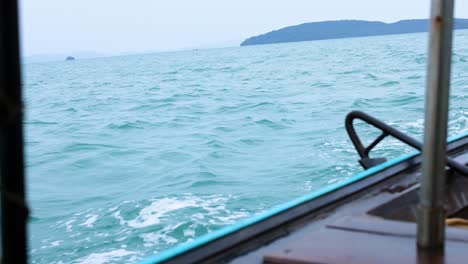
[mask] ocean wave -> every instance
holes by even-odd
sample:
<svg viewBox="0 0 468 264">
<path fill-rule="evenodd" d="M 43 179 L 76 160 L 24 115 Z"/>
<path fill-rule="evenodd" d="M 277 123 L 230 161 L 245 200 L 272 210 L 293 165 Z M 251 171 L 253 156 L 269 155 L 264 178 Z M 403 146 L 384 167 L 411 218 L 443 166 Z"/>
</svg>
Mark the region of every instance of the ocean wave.
<svg viewBox="0 0 468 264">
<path fill-rule="evenodd" d="M 27 125 L 56 125 L 59 123 L 57 122 L 49 121 L 33 120 L 26 120 L 25 123 Z"/>
<path fill-rule="evenodd" d="M 134 251 L 129 251 L 125 249 L 115 249 L 117 250 L 113 250 L 105 252 L 97 253 L 93 253 L 89 255 L 72 262 L 72 263 L 79 264 L 103 264 L 110 263 L 110 262 L 114 263 L 118 261 L 122 261 L 124 257 L 126 257 L 130 255 L 135 255 L 138 253 Z M 134 262 L 138 259 L 135 257 L 131 258 L 126 259 L 126 261 L 130 262 Z"/>
<path fill-rule="evenodd" d="M 230 209 L 230 202 L 236 197 L 221 195 L 205 195 L 201 196 L 190 194 L 185 195 L 157 198 L 141 201 L 125 201 L 117 205 L 112 205 L 106 208 L 93 208 L 73 214 L 67 219 L 57 221 L 47 228 L 51 238 L 43 241 L 42 246 L 34 251 L 36 255 L 42 256 L 46 252 L 52 248 L 63 254 L 62 261 L 69 263 L 115 263 L 123 261 L 133 262 L 140 258 L 145 253 L 136 241 L 140 240 L 143 246 L 151 248 L 155 252 L 180 242 L 188 241 L 199 235 L 246 217 L 250 214 L 242 209 Z M 60 237 L 60 233 L 65 233 L 78 243 L 88 243 L 91 250 L 89 254 L 80 258 L 73 258 L 75 248 L 69 248 L 71 242 L 53 238 Z M 106 246 L 108 240 L 117 241 L 121 248 L 109 251 Z"/>
<path fill-rule="evenodd" d="M 108 128 L 111 129 L 125 130 L 136 129 L 143 129 L 150 124 L 150 123 L 143 121 L 123 121 L 125 122 L 117 123 L 111 123 L 105 126 Z"/>
<path fill-rule="evenodd" d="M 287 126 L 282 125 L 267 119 L 262 119 L 255 122 L 255 123 L 259 125 L 267 127 L 275 130 L 279 130 L 287 128 Z"/>
<path fill-rule="evenodd" d="M 187 161 L 191 159 L 192 157 L 192 155 L 184 153 L 171 151 L 167 151 L 167 152 L 162 153 L 159 155 L 159 159 L 164 161 L 173 162 L 175 163 Z"/>
<path fill-rule="evenodd" d="M 96 143 L 74 143 L 66 145 L 64 148 L 61 149 L 61 153 L 71 153 L 85 151 L 87 152 L 95 150 L 108 149 L 118 149 L 121 147 L 117 146 L 104 144 Z M 52 154 L 58 154 L 57 152 L 53 152 Z"/>
<path fill-rule="evenodd" d="M 381 85 L 381 86 L 386 87 L 391 86 L 395 86 L 400 84 L 400 82 L 396 81 L 388 81 L 382 84 Z"/>
<path fill-rule="evenodd" d="M 351 175 L 362 170 L 358 162 L 359 158 L 345 131 L 344 118 L 349 111 L 362 110 L 421 140 L 423 131 L 424 85 L 427 57 L 424 35 L 394 36 L 272 45 L 248 48 L 166 53 L 87 60 L 66 68 L 60 63 L 29 65 L 25 71 L 25 129 L 28 193 L 32 200 L 31 243 L 31 262 L 39 264 L 57 263 L 59 257 L 63 263 L 118 263 L 134 262 L 144 257 L 185 242 L 313 190 L 347 179 Z M 467 96 L 468 92 L 467 32 L 457 31 L 454 60 L 449 122 L 449 135 L 457 135 L 468 130 Z M 414 150 L 397 141 L 387 138 L 370 154 L 374 157 L 393 158 Z M 356 126 L 365 143 L 369 144 L 380 133 L 357 121 Z"/>
<path fill-rule="evenodd" d="M 406 78 L 406 79 L 411 80 L 415 80 L 423 78 L 423 76 L 421 75 L 411 75 L 407 77 Z"/>
</svg>

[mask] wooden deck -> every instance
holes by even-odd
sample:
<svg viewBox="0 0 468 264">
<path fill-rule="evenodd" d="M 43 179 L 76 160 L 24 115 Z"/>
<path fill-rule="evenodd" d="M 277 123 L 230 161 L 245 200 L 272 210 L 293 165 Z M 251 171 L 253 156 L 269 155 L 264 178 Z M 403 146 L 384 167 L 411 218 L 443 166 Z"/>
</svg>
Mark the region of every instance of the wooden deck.
<svg viewBox="0 0 468 264">
<path fill-rule="evenodd" d="M 386 219 L 366 214 L 356 215 L 344 216 L 332 222 L 325 223 L 319 228 L 298 239 L 288 241 L 273 250 L 264 253 L 263 263 L 270 264 L 277 264 L 281 263 L 288 264 L 324 264 L 347 263 L 351 264 L 386 263 L 468 263 L 468 229 L 447 227 L 446 232 L 446 247 L 444 251 L 430 254 L 419 252 L 416 243 L 416 233 L 417 227 L 415 222 Z M 399 213 L 391 214 L 386 213 L 385 205 L 379 207 L 386 216 L 390 215 L 396 219 L 407 219 L 410 214 L 404 212 L 401 208 L 406 208 L 408 213 L 413 211 L 411 203 L 415 199 L 411 198 L 417 189 L 413 188 L 404 193 L 399 198 L 386 203 L 387 207 L 394 209 Z M 467 181 L 464 177 L 454 181 L 448 186 L 449 194 L 446 199 L 451 205 L 446 207 L 454 207 L 451 211 L 456 212 L 457 208 L 467 208 L 467 201 L 462 198 L 462 194 L 466 194 L 467 190 L 466 185 Z M 399 202 L 402 206 L 396 206 Z"/>
<path fill-rule="evenodd" d="M 382 264 L 431 263 L 468 263 L 468 242 L 460 241 L 447 240 L 446 245 L 445 252 L 434 253 L 429 255 L 417 250 L 415 234 L 411 235 L 407 234 L 403 236 L 400 234 L 380 233 L 347 229 L 338 229 L 334 227 L 326 227 L 312 234 L 306 238 L 289 243 L 282 248 L 265 254 L 263 259 L 265 264 L 333 264 L 341 263 L 356 264 L 381 263 Z"/>
</svg>

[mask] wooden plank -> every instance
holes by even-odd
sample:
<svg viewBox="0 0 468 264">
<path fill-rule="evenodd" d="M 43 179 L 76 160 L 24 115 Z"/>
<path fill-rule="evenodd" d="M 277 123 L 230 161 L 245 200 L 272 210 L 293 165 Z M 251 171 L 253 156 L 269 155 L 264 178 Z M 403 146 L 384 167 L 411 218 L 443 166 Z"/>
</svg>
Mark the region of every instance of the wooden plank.
<svg viewBox="0 0 468 264">
<path fill-rule="evenodd" d="M 357 216 L 353 217 L 347 217 L 326 226 L 329 228 L 357 232 L 361 232 L 379 235 L 395 236 L 399 237 L 414 238 L 416 237 L 416 224 L 412 222 L 408 222 L 385 220 L 380 218 L 365 216 Z M 463 243 L 468 243 L 468 230 L 460 228 L 447 227 L 446 232 L 446 240 Z"/>
<path fill-rule="evenodd" d="M 299 241 L 292 242 L 281 249 L 264 255 L 264 264 L 325 264 L 323 263 L 332 264 L 342 263 L 353 264 L 365 264 L 370 263 L 389 264 L 400 263 L 398 264 L 415 263 L 467 263 L 466 244 L 449 241 L 446 244 L 445 254 L 439 253 L 431 255 L 418 254 L 418 252 L 415 239 L 408 238 L 347 231 L 334 229 L 323 229 Z"/>
</svg>

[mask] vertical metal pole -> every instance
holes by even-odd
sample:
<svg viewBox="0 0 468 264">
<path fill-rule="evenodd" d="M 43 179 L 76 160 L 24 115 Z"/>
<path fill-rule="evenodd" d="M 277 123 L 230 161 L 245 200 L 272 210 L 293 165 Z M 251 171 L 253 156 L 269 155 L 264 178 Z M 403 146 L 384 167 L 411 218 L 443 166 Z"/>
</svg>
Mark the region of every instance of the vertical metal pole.
<svg viewBox="0 0 468 264">
<path fill-rule="evenodd" d="M 19 49 L 18 16 L 18 0 L 0 0 L 0 7 L 0 161 L 1 205 L 1 227 L 2 263 L 27 263 L 27 242 L 26 230 L 27 208 L 24 201 L 25 191 L 23 146 L 22 107 L 21 79 Z"/>
<path fill-rule="evenodd" d="M 446 145 L 448 116 L 451 58 L 452 50 L 452 40 L 453 18 L 454 0 L 432 0 L 430 31 L 428 72 L 425 108 L 425 121 L 423 155 L 423 173 L 421 182 L 419 216 L 418 221 L 418 246 L 423 249 L 444 249 L 445 227 L 444 197 L 445 185 Z"/>
</svg>

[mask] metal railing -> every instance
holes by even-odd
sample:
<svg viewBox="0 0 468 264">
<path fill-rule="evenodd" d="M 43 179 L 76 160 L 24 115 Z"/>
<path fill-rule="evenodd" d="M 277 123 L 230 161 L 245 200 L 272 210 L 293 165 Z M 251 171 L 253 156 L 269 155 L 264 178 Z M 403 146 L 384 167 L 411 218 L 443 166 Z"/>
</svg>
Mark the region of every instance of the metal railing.
<svg viewBox="0 0 468 264">
<path fill-rule="evenodd" d="M 345 125 L 348 134 L 352 142 L 360 157 L 359 163 L 366 169 L 377 165 L 386 161 L 386 158 L 371 158 L 369 155 L 372 149 L 373 149 L 384 139 L 388 136 L 391 136 L 408 145 L 416 149 L 421 151 L 423 147 L 422 143 L 412 137 L 407 135 L 402 132 L 367 114 L 360 111 L 352 111 L 346 116 Z M 354 127 L 354 122 L 356 119 L 361 120 L 370 125 L 382 131 L 381 135 L 376 138 L 373 142 L 366 147 L 363 144 Z M 460 173 L 468 177 L 468 167 L 447 156 L 446 159 L 448 166 Z"/>
</svg>

